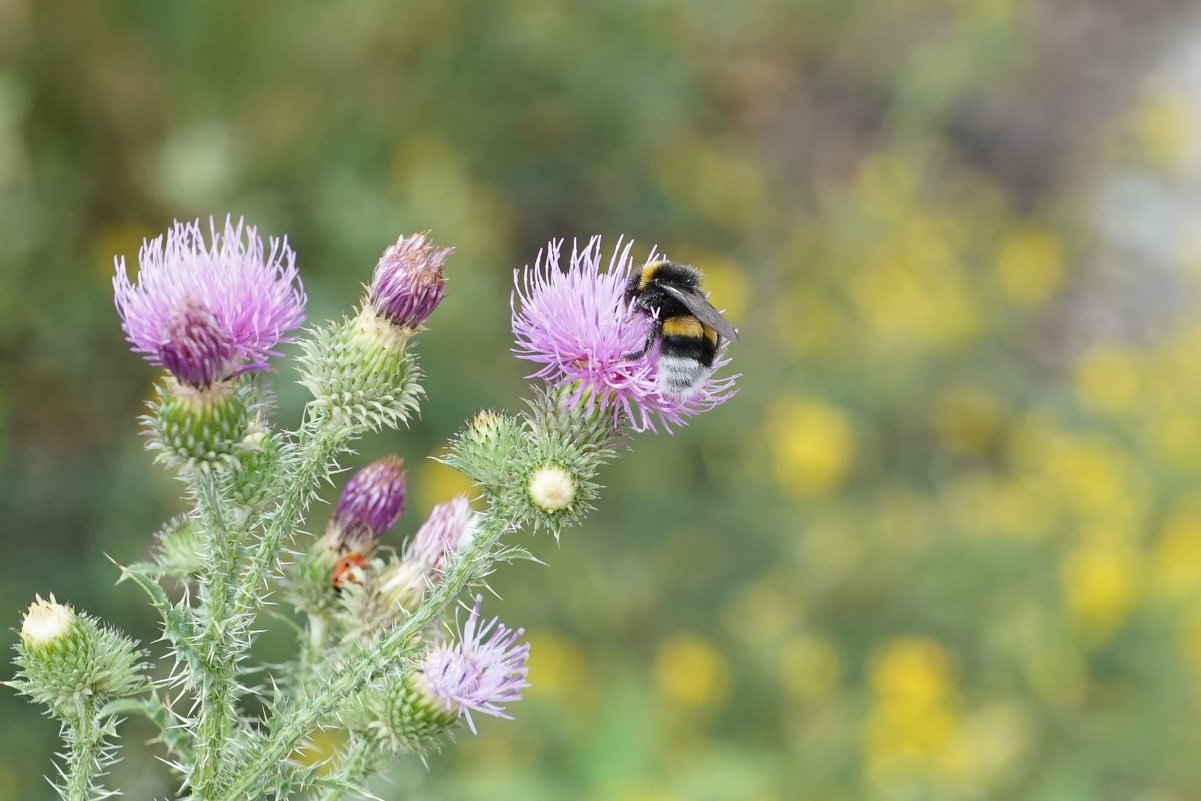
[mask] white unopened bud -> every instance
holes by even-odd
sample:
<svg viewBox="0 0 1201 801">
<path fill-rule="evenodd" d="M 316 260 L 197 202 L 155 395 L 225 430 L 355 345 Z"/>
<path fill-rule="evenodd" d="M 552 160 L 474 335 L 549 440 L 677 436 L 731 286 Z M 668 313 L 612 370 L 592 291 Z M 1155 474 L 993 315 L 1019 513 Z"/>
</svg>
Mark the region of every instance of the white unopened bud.
<svg viewBox="0 0 1201 801">
<path fill-rule="evenodd" d="M 69 636 L 76 622 L 76 616 L 70 607 L 58 603 L 52 594 L 48 601 L 39 597 L 33 602 L 24 616 L 21 629 L 21 638 L 25 648 L 40 648 L 53 645 Z"/>
<path fill-rule="evenodd" d="M 531 475 L 528 486 L 528 493 L 531 500 L 538 508 L 547 513 L 556 513 L 570 507 L 576 495 L 576 483 L 574 477 L 566 470 L 558 465 L 552 463 L 539 468 Z"/>
</svg>

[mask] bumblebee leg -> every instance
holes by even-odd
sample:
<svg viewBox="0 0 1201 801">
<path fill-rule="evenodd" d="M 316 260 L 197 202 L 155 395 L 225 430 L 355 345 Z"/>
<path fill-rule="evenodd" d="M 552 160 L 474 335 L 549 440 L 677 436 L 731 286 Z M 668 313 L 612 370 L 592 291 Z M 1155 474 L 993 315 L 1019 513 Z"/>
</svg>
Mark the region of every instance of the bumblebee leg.
<svg viewBox="0 0 1201 801">
<path fill-rule="evenodd" d="M 643 347 L 640 351 L 624 354 L 623 359 L 629 361 L 641 359 L 645 357 L 650 350 L 654 342 L 661 332 L 662 326 L 662 321 L 656 318 L 652 323 L 652 327 L 645 342 Z"/>
</svg>

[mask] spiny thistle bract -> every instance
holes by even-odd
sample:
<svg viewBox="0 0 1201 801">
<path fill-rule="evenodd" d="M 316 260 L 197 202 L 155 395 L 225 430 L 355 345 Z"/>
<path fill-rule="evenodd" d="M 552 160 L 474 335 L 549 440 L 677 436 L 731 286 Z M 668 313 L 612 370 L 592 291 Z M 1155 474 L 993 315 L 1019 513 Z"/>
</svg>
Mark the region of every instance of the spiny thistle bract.
<svg viewBox="0 0 1201 801">
<path fill-rule="evenodd" d="M 401 237 L 383 252 L 355 315 L 312 330 L 301 342 L 300 380 L 313 394 L 297 429 L 279 428 L 264 375 L 268 360 L 301 322 L 305 300 L 293 253 L 282 238 L 265 247 L 254 228 L 228 218 L 224 226 L 176 223 L 164 236 L 143 244 L 135 283 L 120 262 L 114 284 L 120 320 L 134 351 L 162 369 L 145 422 L 150 448 L 186 482 L 189 509 L 147 542 L 151 559 L 122 567 L 122 576 L 142 589 L 161 618 L 168 672 L 147 680 L 142 654 L 124 635 L 52 599 L 35 601 L 23 619 L 12 687 L 47 709 L 62 725 L 66 748 L 58 791 L 70 801 L 108 797 L 105 781 L 121 716 L 144 715 L 159 728 L 163 757 L 180 778 L 180 794 L 199 801 L 243 801 L 248 798 L 341 798 L 354 796 L 398 754 L 436 751 L 464 728 L 475 734 L 479 715 L 506 718 L 528 684 L 523 631 L 481 619 L 481 589 L 496 566 L 528 554 L 518 537 L 522 528 L 560 532 L 581 522 L 600 497 L 599 472 L 624 449 L 631 433 L 673 426 L 732 397 L 734 378 L 708 378 L 698 393 L 682 400 L 657 393 L 654 359 L 624 360 L 644 340 L 649 322 L 624 306 L 620 291 L 633 264 L 627 242 L 602 271 L 600 239 L 593 239 L 560 270 L 560 243 L 550 243 L 534 267 L 519 274 L 512 306 L 516 352 L 540 365 L 537 384 L 520 412 L 480 411 L 454 438 L 441 460 L 474 481 L 479 496 L 445 499 L 420 524 L 402 521 L 407 490 L 400 456 L 380 458 L 348 478 L 333 510 L 309 514 L 322 486 L 331 483 L 358 437 L 373 429 L 398 427 L 416 413 L 422 392 L 413 343 L 445 297 L 444 265 L 452 248 L 435 246 L 426 234 Z M 268 687 L 250 654 L 276 590 L 282 589 L 298 634 L 295 658 L 272 669 Z M 296 759 L 318 730 L 342 728 L 346 746 L 321 771 Z M 464 620 L 453 610 L 468 591 L 475 599 Z M 152 687 L 171 687 L 170 702 Z"/>
</svg>

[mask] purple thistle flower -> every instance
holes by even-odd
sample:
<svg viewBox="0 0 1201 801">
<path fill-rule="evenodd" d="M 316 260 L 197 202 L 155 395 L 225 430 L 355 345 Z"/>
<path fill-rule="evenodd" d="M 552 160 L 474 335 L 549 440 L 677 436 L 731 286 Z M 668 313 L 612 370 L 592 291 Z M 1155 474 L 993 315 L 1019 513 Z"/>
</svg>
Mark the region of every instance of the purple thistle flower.
<svg viewBox="0 0 1201 801">
<path fill-rule="evenodd" d="M 364 554 L 369 553 L 381 537 L 397 522 L 405 509 L 405 473 L 403 460 L 393 455 L 369 464 L 353 476 L 344 488 L 330 521 L 330 530 L 341 552 Z"/>
<path fill-rule="evenodd" d="M 419 530 L 405 551 L 405 561 L 418 563 L 426 574 L 432 576 L 444 571 L 448 557 L 466 546 L 474 535 L 476 524 L 476 515 L 465 496 L 460 495 L 449 502 L 435 506 L 429 517 Z"/>
<path fill-rule="evenodd" d="M 186 301 L 181 308 L 173 312 L 166 333 L 165 341 L 160 345 L 157 355 L 161 364 L 181 382 L 199 389 L 205 388 L 229 374 L 234 352 L 233 342 L 205 306 Z"/>
<path fill-rule="evenodd" d="M 645 359 L 627 359 L 627 354 L 641 350 L 653 324 L 646 316 L 632 312 L 624 298 L 624 289 L 634 263 L 630 256 L 632 242 L 619 243 L 606 269 L 602 270 L 601 238 L 596 236 L 581 250 L 574 244 L 568 269 L 560 269 L 561 240 L 548 243 L 533 267 L 515 272 L 512 325 L 518 357 L 542 366 L 528 377 L 539 377 L 556 386 L 574 383 L 577 390 L 569 402 L 614 408 L 615 423 L 624 414 L 635 431 L 655 430 L 655 415 L 667 430 L 685 423 L 685 418 L 707 411 L 735 395 L 734 376 L 707 379 L 695 394 L 682 398 L 661 393 L 658 384 L 658 348 Z M 715 373 L 731 361 L 719 355 L 714 364 Z M 650 261 L 658 258 L 652 251 Z"/>
<path fill-rule="evenodd" d="M 306 298 L 295 264 L 295 256 L 285 239 L 270 238 L 268 251 L 253 227 L 227 217 L 223 231 L 210 217 L 210 235 L 207 243 L 198 221 L 187 223 L 175 222 L 167 234 L 142 244 L 136 285 L 130 281 L 123 258 L 118 258 L 113 282 L 117 309 L 133 351 L 171 371 L 180 381 L 200 388 L 240 372 L 265 369 L 278 344 L 292 341 L 288 334 L 303 322 Z"/>
<path fill-rule="evenodd" d="M 406 237 L 402 236 L 384 252 L 375 269 L 368 291 L 368 301 L 375 311 L 399 327 L 413 329 L 419 327 L 440 304 L 444 296 L 444 283 L 443 264 L 454 249 L 450 247 L 436 248 L 428 241 L 427 232 Z"/>
<path fill-rule="evenodd" d="M 473 711 L 508 719 L 513 717 L 504 712 L 503 704 L 521 700 L 521 691 L 527 687 L 529 643 L 518 643 L 525 629 L 508 629 L 495 618 L 481 625 L 479 617 L 483 597 L 478 595 L 457 643 L 436 645 L 426 655 L 418 668 L 416 684 L 431 702 L 465 718 L 472 733 L 477 733 L 472 715 Z"/>
</svg>

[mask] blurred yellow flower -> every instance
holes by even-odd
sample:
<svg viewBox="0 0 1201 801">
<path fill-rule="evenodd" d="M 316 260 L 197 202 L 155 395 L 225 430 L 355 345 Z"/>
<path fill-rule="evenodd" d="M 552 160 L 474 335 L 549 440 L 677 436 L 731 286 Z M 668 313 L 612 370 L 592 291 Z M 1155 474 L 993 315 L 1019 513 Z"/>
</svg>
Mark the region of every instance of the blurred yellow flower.
<svg viewBox="0 0 1201 801">
<path fill-rule="evenodd" d="M 423 517 L 429 513 L 435 505 L 449 501 L 457 495 L 464 494 L 469 498 L 474 498 L 476 492 L 473 484 L 461 473 L 433 459 L 424 459 L 420 463 L 418 480 L 412 494 L 416 501 L 414 507 Z"/>
<path fill-rule="evenodd" d="M 1094 644 L 1101 644 L 1109 640 L 1127 619 L 1139 601 L 1141 579 L 1138 553 L 1128 546 L 1104 541 L 1095 541 L 1080 546 L 1066 556 L 1061 566 L 1061 576 L 1067 609 L 1084 636 Z"/>
<path fill-rule="evenodd" d="M 1037 306 L 1049 300 L 1059 288 L 1063 280 L 1064 264 L 1063 244 L 1060 238 L 1048 230 L 1036 228 L 1020 228 L 1003 240 L 997 253 L 994 264 L 997 279 L 1006 295 L 1016 303 L 1026 306 Z"/>
<path fill-rule="evenodd" d="M 743 637 L 749 642 L 762 645 L 776 644 L 783 635 L 797 624 L 804 611 L 804 602 L 801 591 L 795 591 L 789 596 L 784 596 L 771 575 L 752 582 L 739 589 L 721 609 L 722 623 L 732 635 Z M 754 626 L 748 626 L 747 621 L 755 621 Z"/>
<path fill-rule="evenodd" d="M 673 144 L 657 162 L 660 181 L 666 193 L 683 209 L 689 210 L 722 227 L 740 230 L 759 225 L 774 214 L 776 206 L 768 192 L 763 169 L 742 150 L 719 149 L 714 142 L 691 136 Z"/>
<path fill-rule="evenodd" d="M 943 774 L 965 793 L 975 796 L 983 796 L 1008 777 L 1026 755 L 1031 747 L 1034 724 L 1029 713 L 1014 701 L 1003 701 L 990 704 L 972 712 L 965 718 L 948 747 L 939 755 L 938 766 Z"/>
<path fill-rule="evenodd" d="M 1168 170 L 1179 168 L 1196 144 L 1198 129 L 1194 98 L 1184 90 L 1164 87 L 1149 92 L 1142 100 L 1137 112 L 1136 132 L 1139 145 L 1155 165 Z"/>
<path fill-rule="evenodd" d="M 929 707 L 944 704 L 950 700 L 954 689 L 952 662 L 951 657 L 943 646 L 935 640 L 917 637 L 900 637 L 889 642 L 873 656 L 870 669 L 870 687 L 880 701 L 887 704 L 920 707 Z"/>
<path fill-rule="evenodd" d="M 96 269 L 104 279 L 110 279 L 114 273 L 114 256 L 124 257 L 127 270 L 131 276 L 136 275 L 138 268 L 138 254 L 144 239 L 157 235 L 152 229 L 140 223 L 126 222 L 106 227 L 100 230 L 92 247 Z"/>
<path fill-rule="evenodd" d="M 719 705 L 727 698 L 730 688 L 729 668 L 724 658 L 709 641 L 695 635 L 680 633 L 672 636 L 660 647 L 653 666 L 653 681 L 657 691 L 669 701 L 688 707 L 711 707 Z"/>
<path fill-rule="evenodd" d="M 800 496 L 823 493 L 840 485 L 849 473 L 855 456 L 856 438 L 849 416 L 838 407 L 821 400 L 797 397 L 777 401 L 768 409 L 763 434 L 773 456 L 776 480 L 782 488 Z"/>
<path fill-rule="evenodd" d="M 1131 412 L 1139 401 L 1141 384 L 1138 359 L 1129 349 L 1111 345 L 1099 345 L 1091 348 L 1082 355 L 1076 371 L 1076 391 L 1081 403 L 1086 409 L 1103 414 L 1116 415 Z"/>
<path fill-rule="evenodd" d="M 1172 601 L 1178 601 L 1197 597 L 1201 591 L 1201 497 L 1192 496 L 1176 504 L 1165 521 L 1153 553 L 1154 578 L 1150 585 L 1156 593 Z"/>
<path fill-rule="evenodd" d="M 1169 409 L 1151 416 L 1149 423 L 1151 430 L 1151 443 L 1156 457 L 1167 467 L 1178 469 L 1192 469 L 1201 463 L 1201 418 L 1190 408 Z"/>
<path fill-rule="evenodd" d="M 327 729 L 322 729 L 315 732 L 310 738 L 306 746 L 298 748 L 291 757 L 301 764 L 312 766 L 321 765 L 320 774 L 328 774 L 336 764 L 332 761 L 346 741 L 345 734 L 341 730 Z"/>
<path fill-rule="evenodd" d="M 1144 479 L 1130 452 L 1117 441 L 1098 435 L 1084 437 L 1049 431 L 1040 443 L 1028 442 L 1024 456 L 1032 461 L 1024 467 L 1059 489 L 1066 507 L 1086 522 L 1103 521 L 1110 526 L 1132 530 L 1140 527 L 1147 512 L 1147 496 Z"/>
<path fill-rule="evenodd" d="M 529 670 L 528 679 L 531 685 L 528 691 L 530 696 L 551 696 L 578 699 L 581 687 L 587 687 L 586 676 L 587 661 L 579 645 L 567 638 L 552 632 L 529 632 L 525 640 L 530 643 Z"/>
<path fill-rule="evenodd" d="M 929 250 L 897 251 L 887 243 L 850 281 L 852 297 L 866 320 L 890 347 L 963 347 L 979 333 L 982 317 L 959 265 L 947 258 L 938 245 Z"/>
<path fill-rule="evenodd" d="M 987 450 L 994 440 L 1001 423 L 1002 414 L 999 402 L 992 394 L 980 388 L 962 386 L 953 388 L 942 395 L 935 404 L 935 425 L 944 444 L 951 450 L 967 453 L 979 453 Z"/>
<path fill-rule="evenodd" d="M 772 323 L 778 340 L 789 353 L 799 356 L 815 358 L 827 351 L 836 337 L 841 321 L 839 312 L 823 295 L 818 288 L 810 291 L 783 296 L 776 303 L 772 312 Z"/>
<path fill-rule="evenodd" d="M 827 696 L 837 689 L 843 670 L 841 654 L 833 642 L 821 635 L 811 634 L 794 637 L 786 642 L 780 654 L 778 665 L 781 683 L 786 692 L 801 701 L 813 701 Z"/>
<path fill-rule="evenodd" d="M 860 207 L 867 213 L 883 218 L 898 216 L 908 212 L 914 203 L 917 190 L 917 177 L 912 167 L 905 161 L 894 156 L 873 155 L 863 163 L 856 177 L 854 191 Z"/>
</svg>

